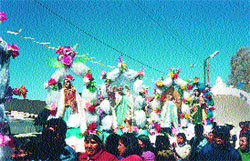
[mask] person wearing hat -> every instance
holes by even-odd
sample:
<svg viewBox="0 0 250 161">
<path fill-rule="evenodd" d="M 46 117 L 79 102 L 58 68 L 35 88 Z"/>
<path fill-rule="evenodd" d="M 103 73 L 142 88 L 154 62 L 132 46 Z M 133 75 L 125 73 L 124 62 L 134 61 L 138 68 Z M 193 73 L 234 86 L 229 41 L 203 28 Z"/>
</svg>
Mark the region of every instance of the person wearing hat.
<svg viewBox="0 0 250 161">
<path fill-rule="evenodd" d="M 207 161 L 219 160 L 234 161 L 241 161 L 241 157 L 239 152 L 236 150 L 234 148 L 230 143 L 230 131 L 229 127 L 225 126 L 216 126 L 214 130 L 215 142 L 216 143 L 208 144 L 201 150 L 201 151 L 198 157 L 198 160 L 202 161 L 206 160 Z"/>
<path fill-rule="evenodd" d="M 78 153 L 78 157 L 79 161 L 118 161 L 117 157 L 114 155 L 104 150 L 104 146 L 101 140 L 102 140 L 100 135 L 99 137 L 97 134 L 92 134 L 94 133 L 86 135 L 86 136 L 84 140 L 84 145 L 86 152 L 84 153 Z"/>
<path fill-rule="evenodd" d="M 250 143 L 249 144 L 250 137 L 249 139 L 249 134 L 244 134 L 246 133 L 242 134 L 239 136 L 239 148 L 237 149 L 240 154 L 242 158 L 242 161 L 250 161 L 250 149 L 249 151 L 250 147 L 249 149 Z"/>
</svg>

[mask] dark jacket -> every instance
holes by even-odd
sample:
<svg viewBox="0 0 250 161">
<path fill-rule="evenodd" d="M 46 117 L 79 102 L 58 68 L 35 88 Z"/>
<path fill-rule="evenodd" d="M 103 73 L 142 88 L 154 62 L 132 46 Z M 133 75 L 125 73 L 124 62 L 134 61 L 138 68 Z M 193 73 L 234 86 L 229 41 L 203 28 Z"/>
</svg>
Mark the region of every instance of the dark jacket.
<svg viewBox="0 0 250 161">
<path fill-rule="evenodd" d="M 198 157 L 198 160 L 201 161 L 235 161 L 241 161 L 241 157 L 238 151 L 234 149 L 234 147 L 230 145 L 227 146 L 223 148 L 218 148 L 215 143 L 213 143 L 205 146 L 201 151 Z"/>
</svg>

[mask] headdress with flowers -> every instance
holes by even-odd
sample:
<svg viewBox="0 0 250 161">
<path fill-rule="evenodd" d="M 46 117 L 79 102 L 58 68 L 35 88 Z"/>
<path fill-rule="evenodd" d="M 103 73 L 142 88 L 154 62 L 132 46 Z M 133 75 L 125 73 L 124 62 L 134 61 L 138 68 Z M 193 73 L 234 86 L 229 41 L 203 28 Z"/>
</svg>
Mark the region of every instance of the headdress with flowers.
<svg viewBox="0 0 250 161">
<path fill-rule="evenodd" d="M 84 131 L 85 132 L 80 135 L 84 136 L 88 135 L 93 134 L 97 136 L 102 140 L 103 139 L 102 136 L 103 138 L 101 131 L 100 132 L 97 128 L 97 124 L 95 123 L 91 123 L 87 126 L 89 127 Z"/>
<path fill-rule="evenodd" d="M 72 84 L 72 80 L 73 82 L 75 80 L 72 75 L 68 74 L 70 75 L 66 75 L 64 78 L 64 81 L 67 80 L 71 82 L 71 89 L 74 90 L 75 90 Z M 64 90 L 66 88 L 64 84 L 63 85 Z"/>
</svg>

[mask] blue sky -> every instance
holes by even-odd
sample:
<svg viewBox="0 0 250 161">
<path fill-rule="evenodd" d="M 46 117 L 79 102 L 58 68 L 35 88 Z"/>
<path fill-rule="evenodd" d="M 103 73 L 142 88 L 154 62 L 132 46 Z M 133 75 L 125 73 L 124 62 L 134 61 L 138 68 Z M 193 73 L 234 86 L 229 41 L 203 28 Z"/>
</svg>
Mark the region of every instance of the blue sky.
<svg viewBox="0 0 250 161">
<path fill-rule="evenodd" d="M 10 85 L 13 87 L 20 87 L 22 83 L 29 91 L 26 99 L 38 100 L 46 100 L 46 91 L 43 87 L 44 82 L 47 82 L 56 69 L 49 66 L 46 61 L 50 57 L 56 57 L 55 51 L 40 45 L 13 35 L 7 34 L 6 30 L 15 31 L 19 29 L 24 29 L 18 36 L 30 36 L 41 42 L 51 42 L 50 46 L 58 47 L 61 46 L 73 46 L 78 43 L 77 51 L 81 54 L 87 54 L 91 57 L 95 57 L 94 61 L 100 61 L 104 64 L 117 67 L 118 61 L 119 53 L 110 48 L 84 33 L 83 30 L 116 49 L 140 61 L 165 73 L 169 73 L 168 67 L 181 67 L 180 78 L 187 79 L 198 76 L 203 83 L 203 62 L 209 55 L 218 50 L 220 52 L 215 58 L 210 60 L 210 79 L 212 86 L 220 75 L 225 82 L 228 80 L 230 72 L 230 58 L 240 48 L 249 46 L 249 14 L 250 3 L 246 0 L 238 0 L 230 1 L 218 0 L 214 1 L 198 0 L 156 1 L 152 0 L 146 1 L 116 1 L 84 0 L 62 1 L 57 0 L 47 1 L 44 0 L 38 1 L 53 12 L 69 21 L 83 31 L 81 31 L 64 20 L 53 14 L 33 0 L 20 0 L 16 1 L 4 0 L 0 0 L 0 10 L 7 14 L 8 20 L 0 23 L 0 34 L 2 38 L 10 44 L 17 44 L 20 48 L 20 54 L 16 59 L 11 60 L 10 69 Z M 154 88 L 154 83 L 150 81 L 152 79 L 157 80 L 162 74 L 128 58 L 123 55 L 123 59 L 130 69 L 139 71 L 143 66 L 146 76 L 144 80 L 146 84 Z M 103 83 L 99 78 L 102 70 L 108 72 L 112 70 L 87 61 L 86 64 L 91 70 L 98 84 Z M 83 82 L 80 78 L 76 78 L 75 86 L 81 93 L 83 86 Z M 195 64 L 202 67 L 191 68 L 190 64 Z"/>
</svg>

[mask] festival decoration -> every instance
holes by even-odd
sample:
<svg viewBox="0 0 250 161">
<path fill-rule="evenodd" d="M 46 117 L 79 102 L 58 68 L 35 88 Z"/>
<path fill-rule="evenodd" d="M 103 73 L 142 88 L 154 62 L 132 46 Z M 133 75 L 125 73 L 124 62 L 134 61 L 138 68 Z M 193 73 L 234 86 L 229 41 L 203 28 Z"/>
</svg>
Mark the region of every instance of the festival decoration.
<svg viewBox="0 0 250 161">
<path fill-rule="evenodd" d="M 28 91 L 25 86 L 21 85 L 21 87 L 19 88 L 15 88 L 12 90 L 14 95 L 21 96 L 22 94 L 22 96 L 25 100 Z"/>
<path fill-rule="evenodd" d="M 6 17 L 7 15 L 5 12 L 1 11 L 0 12 L 0 23 L 3 21 L 5 21 L 9 18 Z"/>
<path fill-rule="evenodd" d="M 18 52 L 19 48 L 18 46 L 14 44 L 10 45 L 8 43 L 8 50 L 10 51 L 11 55 L 13 58 L 14 60 L 16 56 L 17 57 L 19 54 L 19 50 Z"/>
</svg>

